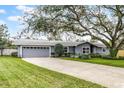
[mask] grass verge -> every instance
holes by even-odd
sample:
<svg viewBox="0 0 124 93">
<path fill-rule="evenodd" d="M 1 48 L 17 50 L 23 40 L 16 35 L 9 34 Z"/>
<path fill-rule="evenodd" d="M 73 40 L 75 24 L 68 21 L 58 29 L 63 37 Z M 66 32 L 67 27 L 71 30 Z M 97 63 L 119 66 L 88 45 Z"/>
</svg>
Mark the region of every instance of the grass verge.
<svg viewBox="0 0 124 93">
<path fill-rule="evenodd" d="M 28 63 L 24 61 L 19 58 L 13 57 L 7 57 L 2 56 L 4 57 L 0 57 L 0 87 L 3 88 L 9 87 L 10 88 L 99 88 L 103 87 L 103 86 L 87 81 L 80 79 L 67 75 L 63 74 L 53 71 L 43 68 L 36 66 L 32 64 Z"/>
<path fill-rule="evenodd" d="M 111 66 L 120 67 L 124 68 L 124 60 L 115 60 L 111 59 L 113 60 L 109 59 L 95 58 L 87 59 L 73 58 L 69 58 L 63 57 L 65 58 L 61 58 L 65 60 L 70 60 L 82 62 L 86 62 L 91 63 L 98 64 Z"/>
</svg>

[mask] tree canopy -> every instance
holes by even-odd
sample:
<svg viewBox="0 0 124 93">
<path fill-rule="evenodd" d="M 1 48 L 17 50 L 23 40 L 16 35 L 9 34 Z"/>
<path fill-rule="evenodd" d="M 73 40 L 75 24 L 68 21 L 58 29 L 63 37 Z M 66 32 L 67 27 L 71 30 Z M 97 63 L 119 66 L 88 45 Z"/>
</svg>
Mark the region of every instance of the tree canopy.
<svg viewBox="0 0 124 93">
<path fill-rule="evenodd" d="M 73 5 L 69 6 L 38 6 L 35 11 L 35 14 L 33 14 L 32 19 L 30 17 L 29 19 L 34 20 L 30 23 L 34 22 L 33 23 L 31 27 L 34 31 L 39 32 L 46 32 L 47 34 L 49 33 L 53 35 L 53 37 L 58 38 L 57 36 L 58 36 L 63 32 L 68 32 L 73 33 L 79 36 L 85 37 L 86 36 L 90 36 L 92 40 L 93 39 L 99 41 L 106 45 L 110 50 L 110 52 L 111 56 L 115 56 L 117 52 L 117 51 L 122 45 L 124 41 L 124 6 L 122 5 L 104 6 L 80 6 Z"/>
<path fill-rule="evenodd" d="M 7 26 L 2 24 L 1 26 L 0 24 L 0 51 L 2 56 L 3 54 L 3 49 L 9 44 L 10 44 L 8 40 L 8 34 L 9 36 L 8 31 L 8 30 Z"/>
</svg>

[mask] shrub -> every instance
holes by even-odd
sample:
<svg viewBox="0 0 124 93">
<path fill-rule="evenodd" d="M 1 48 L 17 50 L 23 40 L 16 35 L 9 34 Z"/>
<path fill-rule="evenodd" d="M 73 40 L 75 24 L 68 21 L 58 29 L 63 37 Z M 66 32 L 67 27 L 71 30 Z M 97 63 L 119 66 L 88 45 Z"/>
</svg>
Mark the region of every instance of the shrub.
<svg viewBox="0 0 124 93">
<path fill-rule="evenodd" d="M 80 57 L 78 58 L 83 59 L 90 59 L 92 57 L 89 55 L 83 54 L 78 56 Z"/>
<path fill-rule="evenodd" d="M 120 56 L 117 58 L 120 60 L 124 60 L 124 57 Z"/>
<path fill-rule="evenodd" d="M 105 56 L 102 56 L 103 59 L 107 59 L 116 60 L 124 60 L 124 57 L 121 57 L 121 56 L 117 58 L 118 57 L 112 57 L 109 55 Z"/>
<path fill-rule="evenodd" d="M 70 57 L 75 58 L 76 54 L 74 53 L 70 53 Z"/>
<path fill-rule="evenodd" d="M 71 52 L 70 57 L 75 58 L 79 58 L 79 54 L 72 53 Z"/>
<path fill-rule="evenodd" d="M 65 58 L 66 57 L 70 57 L 70 53 L 64 53 Z"/>
<path fill-rule="evenodd" d="M 76 55 L 73 53 L 64 53 L 64 56 L 67 57 L 74 57 Z"/>
<path fill-rule="evenodd" d="M 109 55 L 105 55 L 101 57 L 104 59 L 112 59 L 114 58 Z"/>
<path fill-rule="evenodd" d="M 63 45 L 61 44 L 56 44 L 55 47 L 55 55 L 59 57 L 63 55 L 64 49 Z"/>
<path fill-rule="evenodd" d="M 116 57 L 118 50 L 114 49 L 110 49 L 110 56 L 112 57 Z"/>
<path fill-rule="evenodd" d="M 13 52 L 12 51 L 11 56 L 16 57 L 17 57 L 17 52 Z"/>
<path fill-rule="evenodd" d="M 101 58 L 101 55 L 97 53 L 95 54 L 90 54 L 91 58 Z"/>
</svg>

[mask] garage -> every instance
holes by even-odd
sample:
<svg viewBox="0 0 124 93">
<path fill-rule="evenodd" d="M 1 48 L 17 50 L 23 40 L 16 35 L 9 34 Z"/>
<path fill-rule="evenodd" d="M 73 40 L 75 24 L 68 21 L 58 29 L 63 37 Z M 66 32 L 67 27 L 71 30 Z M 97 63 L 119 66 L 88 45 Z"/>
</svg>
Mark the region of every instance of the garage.
<svg viewBox="0 0 124 93">
<path fill-rule="evenodd" d="M 49 57 L 49 47 L 23 47 L 22 50 L 22 57 L 26 58 L 35 57 Z"/>
</svg>

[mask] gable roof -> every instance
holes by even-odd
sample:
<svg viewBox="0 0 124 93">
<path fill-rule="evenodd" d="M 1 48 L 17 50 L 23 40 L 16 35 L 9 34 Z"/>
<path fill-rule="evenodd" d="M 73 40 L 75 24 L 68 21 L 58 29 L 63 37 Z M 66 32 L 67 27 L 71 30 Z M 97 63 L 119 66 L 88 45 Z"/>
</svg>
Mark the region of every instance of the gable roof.
<svg viewBox="0 0 124 93">
<path fill-rule="evenodd" d="M 49 41 L 39 40 L 25 39 L 18 39 L 20 40 L 16 40 L 12 43 L 15 45 L 23 45 L 21 46 L 28 45 L 45 45 L 43 46 L 47 45 L 50 46 L 54 46 L 59 43 L 63 45 L 64 46 L 76 46 L 81 44 L 88 43 L 98 47 L 105 47 L 105 45 L 98 43 L 84 42 L 85 41 L 79 42 L 65 41 Z"/>
</svg>

